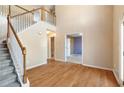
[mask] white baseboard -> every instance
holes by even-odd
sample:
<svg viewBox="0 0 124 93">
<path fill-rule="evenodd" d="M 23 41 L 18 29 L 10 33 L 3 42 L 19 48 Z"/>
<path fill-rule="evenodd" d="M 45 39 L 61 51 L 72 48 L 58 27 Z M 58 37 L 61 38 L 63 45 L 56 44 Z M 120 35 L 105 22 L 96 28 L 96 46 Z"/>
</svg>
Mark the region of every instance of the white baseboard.
<svg viewBox="0 0 124 93">
<path fill-rule="evenodd" d="M 55 59 L 56 61 L 67 62 L 65 60 L 61 59 Z"/>
<path fill-rule="evenodd" d="M 113 73 L 118 83 L 121 87 L 123 87 L 123 83 L 119 78 L 117 75 L 115 70 L 113 68 Z"/>
<path fill-rule="evenodd" d="M 112 68 L 108 68 L 97 66 L 85 64 L 83 63 L 82 65 L 89 67 L 101 69 L 106 70 L 113 71 L 113 69 Z M 59 59 L 55 59 L 56 61 L 67 62 L 65 60 Z"/>
<path fill-rule="evenodd" d="M 47 62 L 46 62 L 44 63 L 43 63 L 35 65 L 28 67 L 27 66 L 27 70 L 34 68 L 41 66 L 45 64 L 47 64 Z"/>
<path fill-rule="evenodd" d="M 86 64 L 81 64 L 88 67 L 89 67 L 101 69 L 105 70 L 114 71 L 110 68 L 109 68 L 97 66 Z"/>
</svg>

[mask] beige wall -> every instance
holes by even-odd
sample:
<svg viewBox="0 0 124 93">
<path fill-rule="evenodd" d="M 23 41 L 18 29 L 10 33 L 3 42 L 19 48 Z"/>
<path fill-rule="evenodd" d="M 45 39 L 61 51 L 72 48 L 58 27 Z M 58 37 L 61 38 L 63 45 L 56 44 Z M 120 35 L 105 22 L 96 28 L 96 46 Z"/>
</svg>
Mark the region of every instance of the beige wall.
<svg viewBox="0 0 124 93">
<path fill-rule="evenodd" d="M 113 55 L 113 64 L 114 62 L 113 66 L 114 64 L 114 69 L 116 73 L 116 74 L 119 78 L 120 74 L 119 75 L 120 70 L 120 65 L 119 67 L 120 63 L 120 38 L 119 34 L 121 29 L 120 30 L 120 25 L 122 18 L 122 16 L 124 12 L 124 6 L 114 6 L 114 13 L 113 11 L 114 20 L 113 29 L 114 33 L 113 31 L 114 34 L 113 39 L 114 41 L 113 46 L 114 50 Z"/>
<path fill-rule="evenodd" d="M 18 34 L 20 38 L 27 50 L 27 63 L 26 61 L 27 69 L 28 69 L 39 66 L 39 65 L 46 64 L 47 62 L 47 31 L 46 33 L 47 29 L 53 30 L 51 31 L 56 31 L 56 27 L 45 22 L 39 22 L 31 26 L 25 30 L 21 32 L 18 33 Z"/>
<path fill-rule="evenodd" d="M 83 35 L 83 46 L 84 50 L 83 55 L 83 62 L 84 64 L 96 66 L 106 68 L 112 68 L 113 60 L 113 7 L 111 6 L 56 6 L 57 25 L 56 46 L 56 59 L 63 60 L 65 59 L 65 54 L 64 50 L 65 44 L 65 35 L 68 33 L 77 33 L 75 32 L 82 33 Z"/>
</svg>

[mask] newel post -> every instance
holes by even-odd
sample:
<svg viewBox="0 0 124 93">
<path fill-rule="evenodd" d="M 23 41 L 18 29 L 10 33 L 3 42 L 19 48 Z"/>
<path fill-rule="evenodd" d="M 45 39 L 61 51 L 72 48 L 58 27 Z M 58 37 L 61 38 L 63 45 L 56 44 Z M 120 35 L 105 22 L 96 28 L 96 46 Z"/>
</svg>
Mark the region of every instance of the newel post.
<svg viewBox="0 0 124 93">
<path fill-rule="evenodd" d="M 41 20 L 44 21 L 46 20 L 45 15 L 44 7 L 42 8 L 41 9 Z"/>
<path fill-rule="evenodd" d="M 27 83 L 27 79 L 26 66 L 26 49 L 27 48 L 23 47 L 23 65 L 24 71 L 23 82 L 26 83 Z"/>
</svg>

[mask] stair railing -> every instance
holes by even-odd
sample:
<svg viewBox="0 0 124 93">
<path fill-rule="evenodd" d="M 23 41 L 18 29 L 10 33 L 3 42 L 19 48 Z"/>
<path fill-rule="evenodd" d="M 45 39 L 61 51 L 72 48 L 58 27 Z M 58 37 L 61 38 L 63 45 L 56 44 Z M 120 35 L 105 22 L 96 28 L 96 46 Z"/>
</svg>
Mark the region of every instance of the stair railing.
<svg viewBox="0 0 124 93">
<path fill-rule="evenodd" d="M 22 60 L 18 60 L 18 61 L 22 61 L 23 63 L 23 67 L 22 68 L 23 72 L 19 74 L 22 74 L 23 76 L 22 75 L 23 83 L 27 83 L 27 79 L 26 68 L 26 47 L 24 47 L 16 32 L 12 24 L 11 20 L 11 16 L 9 15 L 12 15 L 12 11 L 13 13 L 12 8 L 11 6 L 7 7 L 9 8 L 8 11 L 9 9 L 8 13 L 7 20 L 8 27 L 7 25 L 7 41 L 8 43 L 9 39 L 11 40 L 12 37 L 14 39 L 15 37 L 15 41 L 16 43 L 14 44 L 17 44 L 16 47 L 17 50 L 17 47 L 20 47 L 21 51 L 21 54 L 18 53 L 18 54 L 14 54 L 16 55 L 20 54 L 19 55 L 20 58 L 20 55 L 22 55 Z M 10 43 L 11 47 L 11 48 L 13 47 L 16 48 L 13 46 L 12 45 L 13 41 L 10 41 L 11 44 Z"/>
<path fill-rule="evenodd" d="M 39 8 L 31 10 L 26 11 L 22 13 L 18 13 L 14 15 L 11 16 L 12 23 L 14 27 L 16 32 L 20 32 L 24 30 L 30 26 L 34 24 L 39 21 L 44 21 L 54 25 L 56 25 L 56 16 L 49 11 L 42 7 L 43 8 Z"/>
<path fill-rule="evenodd" d="M 39 8 L 31 10 L 27 10 L 22 7 L 18 6 L 0 6 L 0 15 L 6 16 L 7 18 L 7 25 L 8 23 L 7 30 L 7 43 L 10 40 L 10 43 L 12 43 L 10 39 L 12 39 L 10 38 L 14 37 L 16 41 L 15 41 L 17 45 L 15 46 L 17 46 L 21 49 L 21 53 L 23 54 L 19 54 L 18 52 L 19 56 L 22 55 L 22 60 L 18 60 L 22 62 L 23 62 L 23 83 L 26 83 L 27 81 L 26 66 L 26 49 L 23 45 L 17 34 L 17 32 L 18 32 L 22 31 L 26 29 L 31 25 L 32 25 L 37 22 L 39 21 L 43 21 L 48 22 L 54 25 L 56 24 L 56 16 L 49 11 L 42 7 L 43 8 Z M 10 45 L 13 47 L 15 47 L 12 44 Z M 16 53 L 15 55 L 17 55 Z"/>
<path fill-rule="evenodd" d="M 12 36 L 14 36 L 18 44 L 21 49 L 23 57 L 23 83 L 26 83 L 27 81 L 26 67 L 26 47 L 24 47 L 16 32 L 14 29 L 14 26 L 13 28 L 11 21 L 10 20 L 10 16 L 9 14 L 7 18 L 8 22 L 8 27 L 7 40 L 8 42 L 8 39 Z M 11 34 L 13 35 L 10 35 Z"/>
</svg>

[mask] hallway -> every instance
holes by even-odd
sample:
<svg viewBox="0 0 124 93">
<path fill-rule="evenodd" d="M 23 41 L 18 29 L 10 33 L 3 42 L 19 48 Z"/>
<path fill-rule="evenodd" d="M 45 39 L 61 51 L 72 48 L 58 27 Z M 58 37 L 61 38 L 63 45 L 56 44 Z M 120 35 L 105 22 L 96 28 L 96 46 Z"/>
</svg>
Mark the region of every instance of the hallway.
<svg viewBox="0 0 124 93">
<path fill-rule="evenodd" d="M 72 87 L 70 86 L 75 87 L 113 87 L 118 86 L 117 82 L 112 72 L 110 71 L 99 69 L 87 67 L 78 64 L 68 63 L 61 62 L 55 61 L 49 61 L 48 64 L 35 68 L 28 70 L 28 77 L 30 81 L 31 85 L 31 87 Z"/>
</svg>

